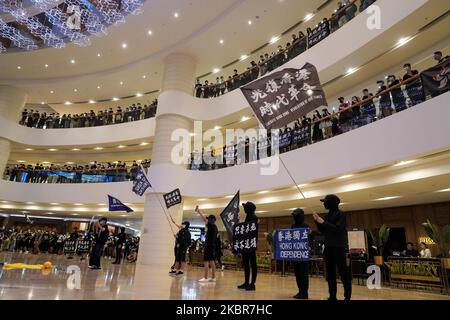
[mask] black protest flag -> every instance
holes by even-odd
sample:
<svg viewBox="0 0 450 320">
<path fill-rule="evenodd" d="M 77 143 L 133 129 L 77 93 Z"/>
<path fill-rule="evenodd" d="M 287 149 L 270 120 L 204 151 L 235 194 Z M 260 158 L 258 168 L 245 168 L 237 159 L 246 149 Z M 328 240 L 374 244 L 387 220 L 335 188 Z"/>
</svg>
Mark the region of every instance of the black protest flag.
<svg viewBox="0 0 450 320">
<path fill-rule="evenodd" d="M 229 203 L 225 208 L 220 215 L 220 216 L 229 235 L 230 239 L 234 238 L 233 237 L 233 229 L 236 224 L 239 223 L 239 216 L 240 208 L 239 210 L 240 198 L 240 191 L 238 191 L 231 201 Z"/>
<path fill-rule="evenodd" d="M 300 118 L 304 115 L 317 108 L 323 106 L 327 106 L 326 98 L 320 82 L 317 70 L 312 64 L 307 63 L 300 69 L 288 68 L 271 74 L 242 87 L 241 90 L 252 108 L 260 123 L 267 129 L 279 129 Z"/>
<path fill-rule="evenodd" d="M 426 70 L 421 73 L 421 77 L 424 94 L 425 98 L 427 96 L 435 97 L 450 90 L 450 58 L 447 58 L 441 63 L 433 67 Z"/>
<path fill-rule="evenodd" d="M 133 212 L 133 209 L 132 209 L 124 204 L 118 199 L 109 195 L 108 194 L 109 211 L 125 211 L 128 213 Z"/>
<path fill-rule="evenodd" d="M 149 187 L 152 187 L 146 176 L 145 172 L 141 164 L 138 168 L 136 175 L 135 182 L 134 180 L 132 191 L 137 194 L 137 195 L 142 196 Z"/>
<path fill-rule="evenodd" d="M 167 209 L 182 202 L 182 197 L 179 189 L 178 188 L 176 189 L 163 195 Z"/>
</svg>

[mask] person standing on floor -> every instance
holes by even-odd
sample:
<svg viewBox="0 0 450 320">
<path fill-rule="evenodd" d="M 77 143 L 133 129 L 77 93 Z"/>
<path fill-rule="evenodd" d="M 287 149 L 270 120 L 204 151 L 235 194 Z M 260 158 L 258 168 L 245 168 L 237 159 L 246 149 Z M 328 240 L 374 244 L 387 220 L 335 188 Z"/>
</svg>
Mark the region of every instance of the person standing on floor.
<svg viewBox="0 0 450 320">
<path fill-rule="evenodd" d="M 309 279 L 309 261 L 295 261 L 294 266 L 296 281 L 299 292 L 292 298 L 299 299 L 308 299 Z M 303 210 L 299 208 L 292 211 L 292 215 L 294 220 L 294 224 L 290 227 L 294 229 L 299 228 L 310 228 L 304 221 L 305 216 Z"/>
<path fill-rule="evenodd" d="M 94 236 L 95 244 L 93 248 L 90 256 L 89 267 L 91 269 L 101 269 L 101 265 L 100 261 L 102 253 L 104 246 L 107 241 L 109 237 L 109 232 L 107 224 L 107 218 L 101 217 L 94 227 Z"/>
<path fill-rule="evenodd" d="M 206 217 L 202 214 L 197 206 L 194 211 L 199 214 L 205 223 L 205 232 L 206 232 L 204 248 L 204 277 L 198 281 L 201 282 L 215 282 L 216 280 L 215 276 L 216 268 L 215 262 L 216 244 L 216 240 L 218 232 L 218 228 L 215 224 L 216 218 L 213 214 Z M 211 267 L 211 278 L 208 278 L 209 267 Z"/>
<path fill-rule="evenodd" d="M 120 232 L 117 236 L 117 239 L 115 244 L 116 254 L 115 261 L 111 263 L 114 264 L 119 264 L 121 263 L 122 255 L 122 251 L 124 246 L 126 242 L 126 237 L 125 228 L 123 227 L 120 228 Z"/>
<path fill-rule="evenodd" d="M 242 258 L 244 267 L 244 271 L 245 281 L 243 284 L 238 286 L 238 289 L 243 289 L 247 291 L 255 291 L 256 289 L 255 285 L 257 276 L 256 247 L 255 250 L 250 252 L 242 253 Z M 254 222 L 258 225 L 258 218 L 255 214 L 256 207 L 254 203 L 250 202 L 242 203 L 242 205 L 246 214 L 245 223 Z M 250 268 L 252 276 L 250 283 Z"/>
<path fill-rule="evenodd" d="M 181 225 L 178 225 L 172 218 L 172 222 L 179 228 L 179 230 L 175 237 L 176 238 L 175 253 L 175 263 L 173 269 L 174 272 L 170 272 L 171 275 L 182 276 L 184 273 L 184 269 L 186 260 L 186 256 L 187 250 L 191 242 L 191 234 L 189 230 L 190 222 L 185 220 Z"/>
<path fill-rule="evenodd" d="M 336 295 L 337 291 L 336 276 L 336 268 L 337 268 L 343 284 L 345 300 L 350 300 L 352 290 L 350 273 L 347 264 L 346 249 L 348 246 L 348 239 L 346 227 L 346 217 L 345 213 L 339 210 L 340 199 L 335 195 L 327 195 L 325 198 L 320 200 L 329 212 L 324 218 L 320 217 L 317 213 L 313 212 L 313 217 L 319 230 L 324 236 L 324 246 L 325 244 L 324 254 L 327 277 L 329 292 L 329 300 L 337 300 Z"/>
</svg>

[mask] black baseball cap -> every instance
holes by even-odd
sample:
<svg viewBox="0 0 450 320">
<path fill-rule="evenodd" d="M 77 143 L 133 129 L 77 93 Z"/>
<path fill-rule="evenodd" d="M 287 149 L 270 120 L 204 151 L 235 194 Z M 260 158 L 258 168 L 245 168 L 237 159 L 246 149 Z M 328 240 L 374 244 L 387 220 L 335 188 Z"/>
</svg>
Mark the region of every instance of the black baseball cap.
<svg viewBox="0 0 450 320">
<path fill-rule="evenodd" d="M 340 198 L 337 196 L 333 194 L 329 194 L 331 195 L 326 195 L 325 198 L 319 200 L 322 202 L 329 201 L 330 201 L 334 203 L 339 204 L 340 202 Z"/>
<path fill-rule="evenodd" d="M 256 210 L 256 206 L 253 202 L 247 201 L 246 203 L 242 203 L 243 208 L 251 212 L 254 212 Z"/>
</svg>

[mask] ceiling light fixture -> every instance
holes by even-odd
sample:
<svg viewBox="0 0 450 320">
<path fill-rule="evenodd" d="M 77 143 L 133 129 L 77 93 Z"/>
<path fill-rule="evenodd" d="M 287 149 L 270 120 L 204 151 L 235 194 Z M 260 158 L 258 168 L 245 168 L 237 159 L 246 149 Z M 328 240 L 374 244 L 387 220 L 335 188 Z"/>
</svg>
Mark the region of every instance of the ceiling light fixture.
<svg viewBox="0 0 450 320">
<path fill-rule="evenodd" d="M 406 161 L 401 161 L 395 164 L 394 167 L 402 166 L 407 165 L 411 163 L 413 163 L 417 160 L 408 160 Z"/>
<path fill-rule="evenodd" d="M 74 203 L 73 205 L 77 206 L 84 205 L 82 203 Z"/>
<path fill-rule="evenodd" d="M 78 91 L 75 87 L 74 92 L 78 92 Z"/>
<path fill-rule="evenodd" d="M 119 99 L 117 97 L 113 97 L 112 101 L 118 101 Z"/>
<path fill-rule="evenodd" d="M 235 196 L 233 195 L 227 195 L 229 196 L 224 197 L 228 199 L 229 198 L 233 198 Z"/>
<path fill-rule="evenodd" d="M 147 142 L 143 142 L 139 144 L 142 146 L 144 146 L 150 144 Z"/>
<path fill-rule="evenodd" d="M 89 100 L 89 104 L 94 104 L 96 102 L 93 100 Z"/>
<path fill-rule="evenodd" d="M 345 179 L 349 178 L 353 176 L 352 174 L 349 174 L 345 175 L 338 177 L 338 179 Z"/>
<path fill-rule="evenodd" d="M 52 94 L 55 92 L 52 90 L 49 92 Z"/>
<path fill-rule="evenodd" d="M 35 149 L 27 148 L 24 150 L 29 151 L 33 151 Z"/>
<path fill-rule="evenodd" d="M 241 55 L 240 60 L 242 61 L 248 58 L 248 56 L 244 54 L 245 55 Z"/>
<path fill-rule="evenodd" d="M 221 70 L 218 68 L 214 68 L 212 72 L 215 74 L 219 72 Z"/>
<path fill-rule="evenodd" d="M 116 148 L 125 148 L 127 146 L 123 145 L 120 145 Z"/>
<path fill-rule="evenodd" d="M 305 16 L 304 20 L 305 22 L 310 20 L 314 15 L 315 14 L 309 13 Z"/>
<path fill-rule="evenodd" d="M 72 103 L 69 101 L 67 101 L 63 104 L 67 105 L 71 105 Z"/>
<path fill-rule="evenodd" d="M 263 191 L 259 191 L 258 194 L 264 194 L 269 193 L 269 190 L 265 190 Z"/>
<path fill-rule="evenodd" d="M 44 105 L 46 103 L 43 101 L 42 100 L 41 105 Z"/>
<path fill-rule="evenodd" d="M 120 85 L 123 85 L 124 84 L 123 81 L 120 81 Z"/>
<path fill-rule="evenodd" d="M 26 161 L 22 160 L 17 160 L 18 163 L 24 163 Z"/>
<path fill-rule="evenodd" d="M 75 148 L 73 148 L 72 151 L 79 151 L 81 149 Z"/>
<path fill-rule="evenodd" d="M 100 89 L 102 87 L 98 86 L 97 85 L 97 89 Z"/>
<path fill-rule="evenodd" d="M 54 148 L 51 148 L 47 150 L 53 152 L 55 151 L 59 151 L 58 150 Z"/>
<path fill-rule="evenodd" d="M 127 47 L 127 43 L 122 43 L 122 45 L 121 45 L 123 49 L 126 49 Z"/>
<path fill-rule="evenodd" d="M 214 126 L 213 130 L 218 130 L 222 128 L 223 127 L 217 125 L 215 126 Z"/>
<path fill-rule="evenodd" d="M 45 64 L 44 67 L 47 68 L 50 66 L 47 64 Z"/>
<path fill-rule="evenodd" d="M 346 73 L 346 75 L 350 75 L 356 72 L 357 70 L 357 68 L 349 68 Z"/>
<path fill-rule="evenodd" d="M 70 62 L 71 64 L 75 64 L 77 62 L 73 59 L 71 59 Z"/>
<path fill-rule="evenodd" d="M 275 36 L 271 38 L 270 43 L 273 44 L 277 42 L 280 38 L 281 37 Z"/>
<path fill-rule="evenodd" d="M 140 93 L 138 93 L 137 92 L 136 97 L 141 97 L 144 95 Z"/>
<path fill-rule="evenodd" d="M 142 78 L 145 79 L 146 79 L 146 75 L 143 75 Z"/>
<path fill-rule="evenodd" d="M 176 18 L 180 17 L 179 16 L 179 15 L 176 11 L 174 14 L 175 19 Z"/>
<path fill-rule="evenodd" d="M 410 41 L 411 39 L 412 41 L 412 37 L 403 37 L 402 39 L 401 37 L 397 43 L 397 47 L 400 47 L 404 45 Z"/>
<path fill-rule="evenodd" d="M 373 200 L 375 201 L 385 201 L 394 199 L 399 198 L 401 197 L 399 196 L 387 196 L 389 197 L 384 197 L 376 199 Z"/>
<path fill-rule="evenodd" d="M 444 189 L 436 191 L 437 192 L 450 192 L 450 188 L 446 188 L 448 189 Z"/>
<path fill-rule="evenodd" d="M 149 34 L 147 35 L 152 35 L 152 31 L 150 30 L 149 29 L 147 33 Z"/>
<path fill-rule="evenodd" d="M 224 40 L 222 39 L 220 39 L 219 42 L 220 44 L 224 44 Z"/>
<path fill-rule="evenodd" d="M 244 122 L 250 119 L 250 117 L 244 116 L 241 118 L 241 122 Z"/>
<path fill-rule="evenodd" d="M 252 25 L 252 21 L 250 20 L 248 20 L 248 25 Z"/>
<path fill-rule="evenodd" d="M 21 70 L 21 66 L 17 66 L 17 69 L 20 70 Z"/>
<path fill-rule="evenodd" d="M 94 148 L 94 150 L 101 150 L 104 148 L 102 147 L 98 147 Z"/>
</svg>

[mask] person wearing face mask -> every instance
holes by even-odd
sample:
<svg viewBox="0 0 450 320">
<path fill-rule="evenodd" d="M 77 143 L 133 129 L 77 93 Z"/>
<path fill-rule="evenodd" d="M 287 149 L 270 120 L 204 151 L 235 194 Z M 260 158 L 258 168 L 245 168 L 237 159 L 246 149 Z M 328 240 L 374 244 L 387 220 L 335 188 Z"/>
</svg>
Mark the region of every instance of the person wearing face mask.
<svg viewBox="0 0 450 320">
<path fill-rule="evenodd" d="M 88 267 L 95 270 L 100 268 L 101 270 L 100 261 L 104 246 L 107 241 L 109 236 L 109 232 L 107 224 L 107 218 L 101 217 L 94 227 L 94 236 L 95 244 L 92 250 L 90 257 L 89 265 Z"/>
<path fill-rule="evenodd" d="M 203 214 L 199 209 L 197 205 L 195 210 L 205 222 L 205 228 L 206 236 L 205 234 L 204 253 L 204 258 L 203 256 L 204 264 L 204 277 L 198 281 L 201 282 L 215 282 L 216 280 L 215 276 L 216 268 L 215 262 L 216 244 L 216 240 L 218 232 L 218 228 L 215 224 L 217 218 L 213 215 L 209 215 L 207 218 Z M 211 278 L 208 278 L 209 267 L 211 267 Z"/>
<path fill-rule="evenodd" d="M 308 299 L 309 279 L 309 261 L 295 261 L 294 266 L 296 281 L 299 292 L 292 298 L 297 299 Z M 294 220 L 294 224 L 290 227 L 294 229 L 297 228 L 310 228 L 304 221 L 304 211 L 299 208 L 292 211 L 292 215 Z"/>
<path fill-rule="evenodd" d="M 179 228 L 179 230 L 175 237 L 176 238 L 175 253 L 175 262 L 174 269 L 169 273 L 172 275 L 181 276 L 184 274 L 184 270 L 186 258 L 187 249 L 190 244 L 191 240 L 191 234 L 189 230 L 190 222 L 185 220 L 181 225 L 178 225 L 172 218 L 172 222 Z"/>
<path fill-rule="evenodd" d="M 325 198 L 320 200 L 328 211 L 328 213 L 324 218 L 320 217 L 317 213 L 313 213 L 313 217 L 319 230 L 324 236 L 324 243 L 325 247 L 324 254 L 329 292 L 329 300 L 336 300 L 337 287 L 336 280 L 336 268 L 337 268 L 343 284 L 345 300 L 351 300 L 351 281 L 350 274 L 346 259 L 346 249 L 348 246 L 348 240 L 346 226 L 346 217 L 345 213 L 339 210 L 340 199 L 335 195 L 327 195 Z"/>
<path fill-rule="evenodd" d="M 247 291 L 255 291 L 256 289 L 255 285 L 257 276 L 256 248 L 253 252 L 242 253 L 242 257 L 244 269 L 244 275 L 245 279 L 244 283 L 238 286 L 238 289 L 243 289 Z M 256 207 L 254 203 L 250 202 L 242 203 L 246 216 L 245 221 L 246 223 L 250 222 L 254 222 L 258 225 L 258 218 L 255 214 Z M 250 268 L 251 270 L 251 283 L 250 280 Z"/>
</svg>

